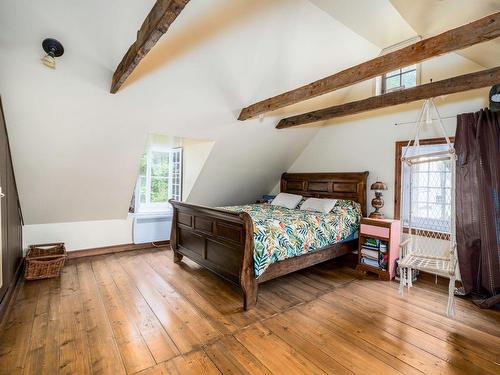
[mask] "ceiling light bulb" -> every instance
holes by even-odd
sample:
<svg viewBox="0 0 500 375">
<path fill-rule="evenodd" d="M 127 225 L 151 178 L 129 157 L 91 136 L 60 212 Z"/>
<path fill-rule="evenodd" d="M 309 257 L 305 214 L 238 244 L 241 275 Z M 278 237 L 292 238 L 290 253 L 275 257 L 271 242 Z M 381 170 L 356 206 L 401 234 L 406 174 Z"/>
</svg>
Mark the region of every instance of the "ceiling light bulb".
<svg viewBox="0 0 500 375">
<path fill-rule="evenodd" d="M 56 67 L 56 62 L 54 57 L 49 53 L 50 54 L 46 54 L 41 60 L 44 65 L 52 69 L 55 69 Z"/>
</svg>

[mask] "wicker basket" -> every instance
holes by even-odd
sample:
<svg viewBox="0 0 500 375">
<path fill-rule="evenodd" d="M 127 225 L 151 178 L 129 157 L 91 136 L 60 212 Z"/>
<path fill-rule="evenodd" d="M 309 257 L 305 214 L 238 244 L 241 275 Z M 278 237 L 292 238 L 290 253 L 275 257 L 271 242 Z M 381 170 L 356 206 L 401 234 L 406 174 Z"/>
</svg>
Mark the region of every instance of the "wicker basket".
<svg viewBox="0 0 500 375">
<path fill-rule="evenodd" d="M 25 274 L 25 280 L 33 280 L 58 277 L 63 266 L 67 255 L 64 243 L 52 243 L 48 244 L 43 244 L 31 245 L 26 257 Z"/>
</svg>

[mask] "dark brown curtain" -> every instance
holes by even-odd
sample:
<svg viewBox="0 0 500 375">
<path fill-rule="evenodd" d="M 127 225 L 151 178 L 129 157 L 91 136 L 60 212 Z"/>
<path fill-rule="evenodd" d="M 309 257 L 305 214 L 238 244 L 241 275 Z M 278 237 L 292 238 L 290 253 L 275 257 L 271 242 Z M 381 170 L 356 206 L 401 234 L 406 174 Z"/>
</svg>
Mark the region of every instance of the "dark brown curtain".
<svg viewBox="0 0 500 375">
<path fill-rule="evenodd" d="M 456 194 L 457 246 L 460 271 L 465 292 L 472 295 L 474 302 L 483 307 L 490 307 L 500 302 L 500 203 L 499 199 L 500 189 L 500 112 L 493 112 L 486 109 L 475 113 L 462 114 L 458 116 L 455 143 L 457 155 Z"/>
</svg>

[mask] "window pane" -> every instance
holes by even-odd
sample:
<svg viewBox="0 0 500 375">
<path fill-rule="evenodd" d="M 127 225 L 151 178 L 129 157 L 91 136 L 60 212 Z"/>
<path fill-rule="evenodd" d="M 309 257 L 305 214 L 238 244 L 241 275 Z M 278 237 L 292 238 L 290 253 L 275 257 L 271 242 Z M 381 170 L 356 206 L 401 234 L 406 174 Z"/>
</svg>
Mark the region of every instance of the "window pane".
<svg viewBox="0 0 500 375">
<path fill-rule="evenodd" d="M 416 86 L 416 71 L 410 71 L 410 72 L 402 74 L 401 78 L 402 82 L 402 84 L 405 88 L 414 87 Z"/>
<path fill-rule="evenodd" d="M 426 217 L 433 219 L 441 219 L 442 217 L 442 206 L 437 204 L 433 204 L 429 203 L 428 208 L 429 206 L 428 216 Z M 430 224 L 433 222 L 429 221 L 429 225 Z"/>
<path fill-rule="evenodd" d="M 137 203 L 136 212 L 155 212 L 164 211 L 169 209 L 168 200 L 172 198 L 179 200 L 181 199 L 182 167 L 182 149 L 166 150 L 149 151 L 140 159 L 140 173 L 137 182 Z"/>
<path fill-rule="evenodd" d="M 422 164 L 418 164 L 414 167 L 414 171 L 422 173 L 420 174 L 422 175 L 427 175 L 427 173 L 429 169 L 429 165 L 426 163 L 420 163 Z"/>
<path fill-rule="evenodd" d="M 441 174 L 436 172 L 430 172 L 429 175 L 429 186 L 432 187 L 441 187 Z"/>
<path fill-rule="evenodd" d="M 438 171 L 441 172 L 445 170 L 445 163 L 443 162 L 435 162 L 430 164 L 430 170 L 434 172 L 434 171 Z"/>
<path fill-rule="evenodd" d="M 405 226 L 409 226 L 410 208 L 409 199 L 411 195 L 411 217 L 412 227 L 427 230 L 441 232 L 450 232 L 451 204 L 452 197 L 451 190 L 451 177 L 450 162 L 441 161 L 437 162 L 423 163 L 414 165 L 412 169 L 412 175 L 413 181 L 410 185 L 410 175 L 408 166 L 403 168 L 404 172 L 402 182 L 403 189 L 402 194 L 402 206 L 404 210 L 402 214 L 403 222 Z M 436 144 L 434 145 L 424 145 L 420 146 L 419 154 L 424 154 L 448 149 L 446 144 Z M 414 149 L 410 149 L 408 155 L 415 155 Z M 403 146 L 403 152 L 407 149 Z"/>
<path fill-rule="evenodd" d="M 140 186 L 139 187 L 139 196 L 140 202 L 141 204 L 145 204 L 146 202 L 147 186 L 146 188 L 146 177 L 144 176 L 140 176 L 139 181 Z"/>
<path fill-rule="evenodd" d="M 169 160 L 168 153 L 160 152 L 152 152 L 152 159 L 151 172 L 152 176 L 163 177 L 167 177 L 168 175 Z"/>
<path fill-rule="evenodd" d="M 445 208 L 445 217 L 447 218 L 451 217 L 451 205 L 446 205 Z"/>
<path fill-rule="evenodd" d="M 140 166 L 139 175 L 142 176 L 146 176 L 147 172 L 147 154 L 143 154 L 143 155 L 140 160 Z"/>
<path fill-rule="evenodd" d="M 417 217 L 425 217 L 427 216 L 428 206 L 426 203 L 418 203 L 416 206 L 416 210 L 413 215 Z"/>
<path fill-rule="evenodd" d="M 428 173 L 426 172 L 422 172 L 424 173 L 418 173 L 414 174 L 414 186 L 417 187 L 427 187 L 428 185 Z"/>
<path fill-rule="evenodd" d="M 162 178 L 152 177 L 151 180 L 151 203 L 156 203 L 167 202 L 168 200 L 168 182 L 166 178 Z"/>
<path fill-rule="evenodd" d="M 390 90 L 395 88 L 400 87 L 400 76 L 398 75 L 396 76 L 387 78 L 386 81 L 385 87 L 386 91 L 390 91 Z"/>
<path fill-rule="evenodd" d="M 423 202 L 423 203 L 427 202 L 428 196 L 428 192 L 427 188 L 419 188 L 421 189 L 417 189 L 417 194 L 416 198 L 418 202 Z"/>
<path fill-rule="evenodd" d="M 444 195 L 442 190 L 438 188 L 434 189 L 429 189 L 429 195 L 428 202 L 433 203 L 437 203 L 437 204 L 445 202 L 444 201 Z"/>
</svg>

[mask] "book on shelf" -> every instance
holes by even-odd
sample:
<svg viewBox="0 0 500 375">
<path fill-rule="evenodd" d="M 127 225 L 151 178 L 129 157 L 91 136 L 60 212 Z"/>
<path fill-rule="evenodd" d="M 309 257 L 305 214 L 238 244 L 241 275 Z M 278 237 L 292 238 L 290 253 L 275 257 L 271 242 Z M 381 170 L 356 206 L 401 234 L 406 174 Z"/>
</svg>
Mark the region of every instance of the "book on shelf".
<svg viewBox="0 0 500 375">
<path fill-rule="evenodd" d="M 373 238 L 367 237 L 361 247 L 361 263 L 367 265 L 386 270 L 388 261 L 387 246 L 387 242 L 385 241 Z"/>
<path fill-rule="evenodd" d="M 379 268 L 378 260 L 375 260 L 367 258 L 362 258 L 361 261 L 362 264 L 365 264 L 374 267 Z"/>
<path fill-rule="evenodd" d="M 387 242 L 372 238 L 366 238 L 363 244 L 362 243 L 362 248 L 378 251 L 385 252 L 387 251 Z"/>
<path fill-rule="evenodd" d="M 367 249 L 363 247 L 361 250 L 361 255 L 365 257 L 378 260 L 379 256 L 379 252 L 375 250 L 369 249 Z"/>
<path fill-rule="evenodd" d="M 361 259 L 361 263 L 364 264 L 377 268 L 379 268 L 385 270 L 387 267 L 387 263 L 388 259 L 387 255 L 383 255 L 377 259 L 375 259 L 364 256 Z"/>
</svg>

